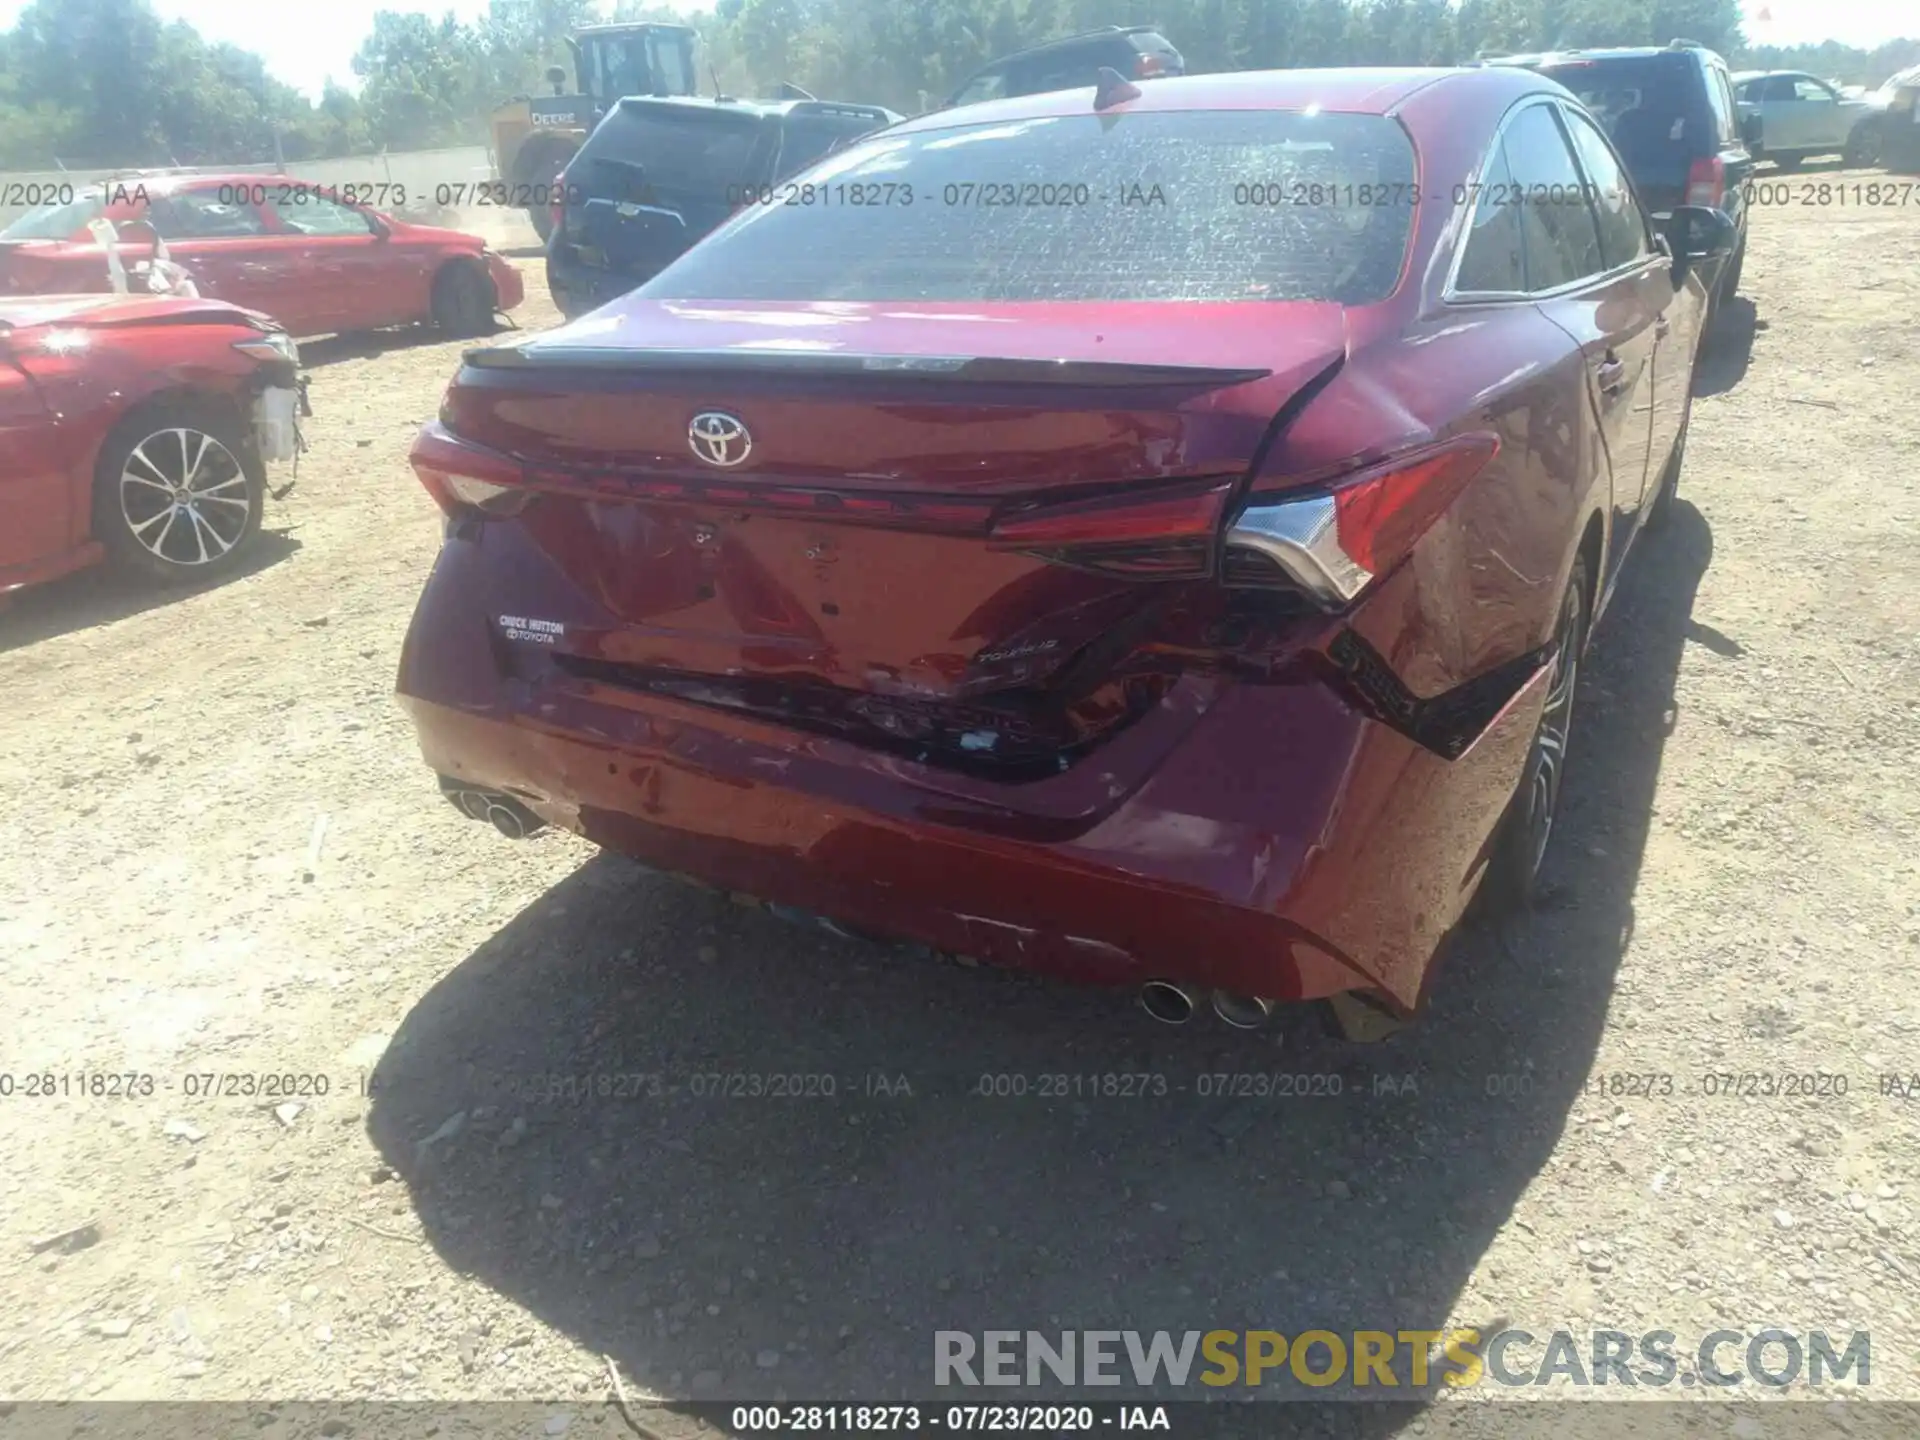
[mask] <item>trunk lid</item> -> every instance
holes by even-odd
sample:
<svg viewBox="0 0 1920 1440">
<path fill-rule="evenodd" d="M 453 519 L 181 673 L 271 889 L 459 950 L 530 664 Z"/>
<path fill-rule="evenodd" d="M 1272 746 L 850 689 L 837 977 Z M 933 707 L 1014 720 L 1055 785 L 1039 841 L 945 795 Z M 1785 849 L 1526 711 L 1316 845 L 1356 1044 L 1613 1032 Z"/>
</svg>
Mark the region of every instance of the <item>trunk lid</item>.
<svg viewBox="0 0 1920 1440">
<path fill-rule="evenodd" d="M 471 352 L 441 412 L 452 435 L 516 458 L 538 496 L 515 521 L 592 603 L 541 651 L 585 678 L 776 717 L 786 723 L 1003 766 L 1045 764 L 1142 713 L 1177 677 L 1141 660 L 1141 645 L 1188 603 L 1193 586 L 1159 578 L 1165 540 L 1210 562 L 1218 521 L 1285 404 L 1345 355 L 1345 312 L 1333 303 L 967 305 L 665 302 L 630 299 L 515 349 Z M 1058 563 L 1091 554 L 1122 571 Z"/>
</svg>

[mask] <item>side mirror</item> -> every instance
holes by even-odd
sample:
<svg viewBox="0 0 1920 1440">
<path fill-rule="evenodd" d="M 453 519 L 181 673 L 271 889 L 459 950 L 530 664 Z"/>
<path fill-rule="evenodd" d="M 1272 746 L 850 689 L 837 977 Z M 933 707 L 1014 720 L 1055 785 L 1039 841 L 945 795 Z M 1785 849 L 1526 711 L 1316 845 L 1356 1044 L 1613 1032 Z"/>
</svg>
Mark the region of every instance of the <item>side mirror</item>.
<svg viewBox="0 0 1920 1440">
<path fill-rule="evenodd" d="M 1676 255 L 1694 260 L 1723 256 L 1731 253 L 1737 241 L 1737 228 L 1729 213 L 1716 207 L 1683 205 L 1675 208 L 1671 215 L 1670 238 Z"/>
<path fill-rule="evenodd" d="M 390 226 L 380 217 L 369 213 L 365 217 L 376 241 L 384 241 L 389 239 L 391 234 Z"/>
<path fill-rule="evenodd" d="M 1731 217 L 1723 210 L 1714 207 L 1682 205 L 1672 211 L 1663 229 L 1669 252 L 1673 258 L 1673 276 L 1676 286 L 1702 261 L 1731 254 L 1737 240 L 1737 228 Z"/>
</svg>

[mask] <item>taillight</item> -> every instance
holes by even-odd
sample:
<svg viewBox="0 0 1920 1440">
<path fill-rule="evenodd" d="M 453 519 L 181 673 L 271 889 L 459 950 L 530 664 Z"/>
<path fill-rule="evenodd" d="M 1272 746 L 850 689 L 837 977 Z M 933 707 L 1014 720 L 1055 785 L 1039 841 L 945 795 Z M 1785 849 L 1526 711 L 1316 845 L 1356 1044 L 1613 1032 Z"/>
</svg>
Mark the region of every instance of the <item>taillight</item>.
<svg viewBox="0 0 1920 1440">
<path fill-rule="evenodd" d="M 1489 434 L 1476 434 L 1354 473 L 1310 494 L 1264 502 L 1259 497 L 1236 518 L 1226 536 L 1224 580 L 1233 586 L 1274 586 L 1303 589 L 1324 604 L 1336 606 L 1351 602 L 1376 578 L 1395 567 L 1498 452 L 1498 438 Z"/>
<path fill-rule="evenodd" d="M 565 201 L 566 189 L 565 174 L 564 170 L 555 176 L 550 191 L 549 215 L 552 233 L 557 235 L 565 229 L 566 206 Z"/>
<path fill-rule="evenodd" d="M 1722 160 L 1716 156 L 1695 160 L 1688 173 L 1685 204 L 1719 209 L 1723 201 L 1725 188 L 1725 168 Z"/>
<path fill-rule="evenodd" d="M 522 466 L 510 457 L 459 440 L 435 422 L 423 427 L 408 456 L 418 478 L 435 502 L 449 517 L 504 516 L 520 512 L 529 498 Z"/>
<path fill-rule="evenodd" d="M 1136 78 L 1151 78 L 1163 75 L 1166 70 L 1166 64 L 1163 56 L 1153 53 L 1143 52 L 1138 55 L 1135 70 Z"/>
<path fill-rule="evenodd" d="M 1021 551 L 1057 564 L 1135 579 L 1198 579 L 1211 573 L 1218 529 L 1234 480 L 1217 477 L 1168 487 L 1016 510 L 992 525 L 988 539 L 990 548 Z"/>
</svg>

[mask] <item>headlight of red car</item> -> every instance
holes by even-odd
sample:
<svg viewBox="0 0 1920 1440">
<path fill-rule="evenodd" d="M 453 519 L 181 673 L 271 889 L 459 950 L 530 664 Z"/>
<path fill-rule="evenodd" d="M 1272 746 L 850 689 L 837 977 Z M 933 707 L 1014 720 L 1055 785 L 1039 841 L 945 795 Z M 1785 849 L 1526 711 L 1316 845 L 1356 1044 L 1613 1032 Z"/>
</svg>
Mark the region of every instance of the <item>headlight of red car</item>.
<svg viewBox="0 0 1920 1440">
<path fill-rule="evenodd" d="M 263 360 L 282 360 L 296 366 L 300 363 L 297 345 L 292 336 L 282 331 L 273 331 L 245 340 L 235 342 L 233 348 L 252 357 Z"/>
</svg>

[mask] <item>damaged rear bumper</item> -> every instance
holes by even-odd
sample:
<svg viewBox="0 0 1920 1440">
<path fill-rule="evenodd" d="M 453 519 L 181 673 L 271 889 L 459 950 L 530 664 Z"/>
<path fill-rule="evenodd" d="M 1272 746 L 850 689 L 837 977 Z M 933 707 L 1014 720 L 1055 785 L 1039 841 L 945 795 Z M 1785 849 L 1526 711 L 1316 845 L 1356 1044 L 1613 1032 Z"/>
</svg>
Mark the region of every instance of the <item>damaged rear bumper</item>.
<svg viewBox="0 0 1920 1440">
<path fill-rule="evenodd" d="M 964 780 L 844 742 L 661 696 L 618 691 L 546 665 L 502 665 L 501 640 L 461 585 L 460 567 L 441 565 L 429 581 L 404 647 L 398 688 L 430 767 L 449 780 L 514 796 L 538 817 L 663 870 L 851 926 L 1002 964 L 1119 986 L 1160 978 L 1289 1001 L 1363 989 L 1407 1010 L 1420 1003 L 1434 950 L 1472 895 L 1493 829 L 1514 790 L 1537 719 L 1543 675 L 1522 684 L 1473 742 L 1448 759 L 1331 681 L 1276 685 L 1218 683 L 1199 704 L 1190 686 L 1161 702 L 1184 715 L 1151 716 L 1058 776 L 1005 787 Z"/>
</svg>

